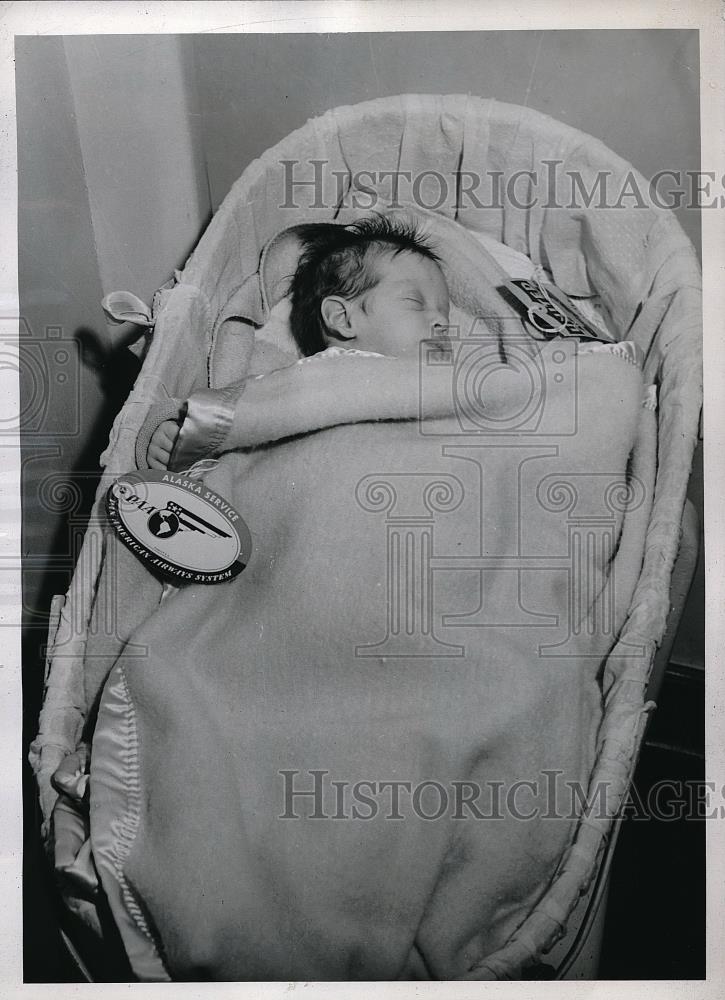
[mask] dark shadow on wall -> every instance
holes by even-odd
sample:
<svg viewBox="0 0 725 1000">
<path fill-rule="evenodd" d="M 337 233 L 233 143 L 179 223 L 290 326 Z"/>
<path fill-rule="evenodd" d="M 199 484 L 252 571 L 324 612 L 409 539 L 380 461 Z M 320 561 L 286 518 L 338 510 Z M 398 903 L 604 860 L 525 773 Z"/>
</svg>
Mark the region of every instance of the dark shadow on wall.
<svg viewBox="0 0 725 1000">
<path fill-rule="evenodd" d="M 32 545 L 32 517 L 41 518 L 44 514 L 58 522 L 51 543 L 41 555 L 39 565 L 26 566 L 26 571 L 35 575 L 27 592 L 33 595 L 32 604 L 24 603 L 24 625 L 33 631 L 47 628 L 47 611 L 53 594 L 65 593 L 78 555 L 77 550 L 93 500 L 100 472 L 99 457 L 107 444 L 112 425 L 131 388 L 141 365 L 135 355 L 124 347 L 108 349 L 102 335 L 87 327 L 81 327 L 73 333 L 71 340 L 76 347 L 80 365 L 98 388 L 101 402 L 92 425 L 85 429 L 84 442 L 71 468 L 67 470 L 49 472 L 30 490 L 23 490 L 24 501 L 34 506 L 26 512 L 29 545 L 24 545 L 24 554 L 35 551 Z M 20 434 L 24 474 L 34 461 L 42 462 L 47 456 L 43 449 L 35 447 L 36 435 L 23 429 Z M 21 395 L 21 413 L 24 406 Z M 35 577 L 40 572 L 41 580 Z"/>
<path fill-rule="evenodd" d="M 24 600 L 22 648 L 23 664 L 23 709 L 24 895 L 23 924 L 24 981 L 29 982 L 82 982 L 60 939 L 59 926 L 67 916 L 60 904 L 50 863 L 43 853 L 40 838 L 40 816 L 35 783 L 28 761 L 28 747 L 36 734 L 43 693 L 44 662 L 46 653 L 49 608 L 54 594 L 64 594 L 69 586 L 77 553 L 74 548 L 80 540 L 93 503 L 100 475 L 99 457 L 107 443 L 112 424 L 134 382 L 140 366 L 137 357 L 124 347 L 110 350 L 105 347 L 103 337 L 90 328 L 80 327 L 73 335 L 81 362 L 100 387 L 104 399 L 97 419 L 73 468 L 67 473 L 50 472 L 33 495 L 38 503 L 45 496 L 53 507 L 51 515 L 60 520 L 47 555 L 43 553 L 42 566 L 23 567 L 23 592 L 33 594 L 31 606 Z M 35 574 L 30 587 L 26 586 L 25 573 Z M 30 461 L 37 457 L 31 448 Z M 23 460 L 28 456 L 27 447 L 23 452 Z"/>
</svg>

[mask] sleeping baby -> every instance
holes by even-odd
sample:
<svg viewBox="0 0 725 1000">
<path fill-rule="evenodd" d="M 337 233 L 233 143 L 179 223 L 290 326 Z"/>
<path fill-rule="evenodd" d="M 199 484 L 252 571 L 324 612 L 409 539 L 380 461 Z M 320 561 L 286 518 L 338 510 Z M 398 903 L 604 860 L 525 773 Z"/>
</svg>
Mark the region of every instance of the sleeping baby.
<svg viewBox="0 0 725 1000">
<path fill-rule="evenodd" d="M 368 369 L 358 367 L 362 357 L 418 360 L 421 341 L 430 340 L 445 352 L 449 319 L 449 294 L 437 254 L 413 226 L 381 215 L 344 227 L 332 224 L 305 227 L 300 231 L 305 247 L 292 281 L 290 327 L 300 353 L 306 358 L 355 356 L 362 389 Z M 262 417 L 261 407 L 274 400 L 276 422 L 279 418 L 280 394 L 292 405 L 296 391 L 298 417 L 301 390 L 315 388 L 319 422 L 323 414 L 322 384 L 305 373 L 286 370 L 245 385 L 245 412 L 255 405 L 255 423 Z M 151 438 L 147 457 L 150 468 L 167 469 L 179 435 L 179 421 L 169 420 L 162 422 Z M 248 424 L 245 444 L 261 443 L 248 436 L 252 428 Z M 340 391 L 327 380 L 327 393 Z M 243 444 L 233 435 L 237 448 Z M 304 396 L 312 402 L 309 390 Z M 340 345 L 355 345 L 352 350 Z"/>
<path fill-rule="evenodd" d="M 384 420 L 462 418 L 461 409 L 473 404 L 475 423 L 482 413 L 495 424 L 525 409 L 531 400 L 531 378 L 526 364 L 507 363 L 493 334 L 487 352 L 491 363 L 480 389 L 484 397 L 471 402 L 451 390 L 456 366 L 448 363 L 426 367 L 425 394 L 421 393 L 421 344 L 444 361 L 451 361 L 452 342 L 449 336 L 449 292 L 438 253 L 411 222 L 391 216 L 373 216 L 349 225 L 321 224 L 297 227 L 303 247 L 290 287 L 290 330 L 302 359 L 296 363 L 219 390 L 202 390 L 193 394 L 174 419 L 165 419 L 137 447 L 138 462 L 157 470 L 185 471 L 199 460 L 344 423 Z M 528 340 L 526 348 L 543 372 L 555 352 L 561 353 L 562 338 Z M 603 351 L 637 365 L 634 344 L 576 344 L 578 356 Z M 568 391 L 558 375 L 546 385 L 547 396 Z"/>
</svg>

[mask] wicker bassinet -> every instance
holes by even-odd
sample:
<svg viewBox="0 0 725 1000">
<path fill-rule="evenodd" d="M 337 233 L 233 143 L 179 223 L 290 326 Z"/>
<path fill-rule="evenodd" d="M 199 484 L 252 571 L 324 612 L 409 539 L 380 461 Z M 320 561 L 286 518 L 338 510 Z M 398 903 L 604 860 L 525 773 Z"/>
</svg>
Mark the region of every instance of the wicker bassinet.
<svg viewBox="0 0 725 1000">
<path fill-rule="evenodd" d="M 572 295 L 600 295 L 620 339 L 635 340 L 645 353 L 645 384 L 657 383 L 659 390 L 658 468 L 654 503 L 639 580 L 625 624 L 603 672 L 603 694 L 606 707 L 592 782 L 607 783 L 611 808 L 625 797 L 651 703 L 645 694 L 657 646 L 662 642 L 670 607 L 670 580 L 678 550 L 686 488 L 698 429 L 701 402 L 701 276 L 692 246 L 671 213 L 657 209 L 646 198 L 647 182 L 597 140 L 527 108 L 466 96 L 398 96 L 333 110 L 309 122 L 247 167 L 230 191 L 183 271 L 157 294 L 153 306 L 154 336 L 149 337 L 143 367 L 126 405 L 117 416 L 94 509 L 98 511 L 110 479 L 135 467 L 135 439 L 162 381 L 170 394 L 184 399 L 191 391 L 216 382 L 209 358 L 220 318 L 245 279 L 260 299 L 260 321 L 266 317 L 258 274 L 259 248 L 288 225 L 335 218 L 341 176 L 354 185 L 357 171 L 410 171 L 413 177 L 428 171 L 438 187 L 418 189 L 418 197 L 472 230 L 482 232 L 527 255 L 552 273 L 558 285 Z M 105 556 L 100 518 L 92 518 L 69 593 L 53 625 L 55 655 L 50 652 L 47 688 L 31 759 L 38 781 L 46 836 L 56 795 L 49 779 L 64 756 L 77 748 L 87 711 L 84 692 L 84 648 Z M 587 893 L 601 865 L 612 832 L 612 820 L 591 817 L 580 823 L 576 839 L 537 906 L 501 951 L 486 960 L 476 978 L 511 978 L 533 964 L 565 935 L 580 896 Z M 574 173 L 591 192 L 601 170 L 615 199 L 628 182 L 648 204 L 572 206 L 570 177 Z M 507 179 L 521 171 L 516 192 L 529 207 L 488 201 L 482 207 L 467 195 L 472 176 L 500 172 L 504 191 Z M 542 172 L 557 161 L 557 193 L 531 198 L 524 172 Z M 311 177 L 309 162 L 327 160 L 322 189 L 311 185 L 293 188 L 298 207 L 289 207 L 291 161 L 295 179 Z M 436 206 L 437 192 L 441 192 L 433 172 L 451 179 L 452 195 Z M 649 655 L 633 659 L 624 655 L 628 644 L 645 647 Z"/>
</svg>

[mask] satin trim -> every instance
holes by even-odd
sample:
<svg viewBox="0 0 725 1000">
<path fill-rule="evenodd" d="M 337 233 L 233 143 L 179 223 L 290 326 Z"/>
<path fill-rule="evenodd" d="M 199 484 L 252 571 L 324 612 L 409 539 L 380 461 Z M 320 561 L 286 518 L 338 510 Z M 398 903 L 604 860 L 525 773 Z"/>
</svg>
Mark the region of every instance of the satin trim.
<svg viewBox="0 0 725 1000">
<path fill-rule="evenodd" d="M 129 885 L 123 868 L 134 845 L 140 823 L 141 801 L 139 770 L 139 749 L 135 712 L 122 666 L 117 666 L 111 673 L 104 689 L 93 741 L 90 786 L 91 843 L 97 869 L 130 963 L 135 974 L 142 982 L 170 982 L 171 978 L 164 965 L 143 911 Z"/>
<path fill-rule="evenodd" d="M 98 891 L 98 879 L 90 847 L 88 813 L 88 780 L 89 748 L 87 744 L 81 744 L 78 750 L 66 756 L 51 778 L 52 785 L 59 794 L 52 815 L 52 827 L 55 871 L 66 893 L 93 902 Z"/>
<path fill-rule="evenodd" d="M 185 405 L 185 413 L 181 428 L 171 455 L 168 468 L 173 472 L 185 471 L 198 461 L 213 457 L 227 436 L 233 421 L 237 401 L 243 392 L 244 386 L 236 385 L 220 390 L 205 389 L 197 391 L 190 396 Z"/>
</svg>

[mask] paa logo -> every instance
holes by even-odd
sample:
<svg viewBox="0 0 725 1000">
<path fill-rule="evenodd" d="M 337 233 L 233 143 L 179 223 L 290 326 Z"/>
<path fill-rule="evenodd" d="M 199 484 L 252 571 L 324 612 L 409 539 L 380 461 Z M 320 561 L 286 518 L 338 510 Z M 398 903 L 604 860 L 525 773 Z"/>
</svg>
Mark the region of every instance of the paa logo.
<svg viewBox="0 0 725 1000">
<path fill-rule="evenodd" d="M 106 498 L 106 508 L 110 522 L 124 544 L 154 572 L 175 582 L 218 583 L 231 579 L 245 568 L 251 555 L 251 538 L 249 530 L 241 516 L 229 503 L 200 482 L 167 472 L 151 471 L 142 474 L 133 473 L 122 476 L 111 485 Z"/>
</svg>

